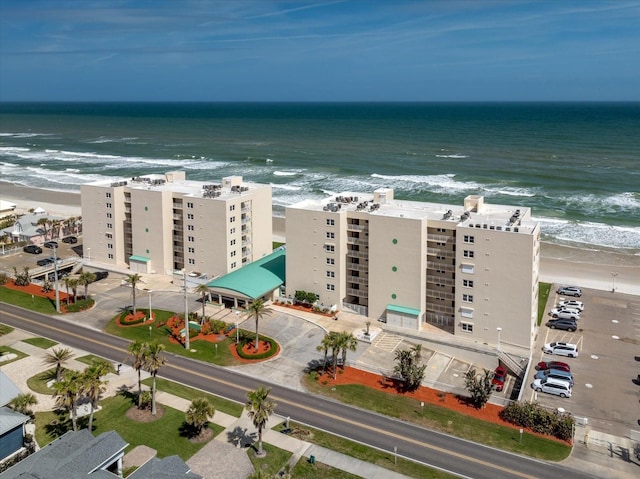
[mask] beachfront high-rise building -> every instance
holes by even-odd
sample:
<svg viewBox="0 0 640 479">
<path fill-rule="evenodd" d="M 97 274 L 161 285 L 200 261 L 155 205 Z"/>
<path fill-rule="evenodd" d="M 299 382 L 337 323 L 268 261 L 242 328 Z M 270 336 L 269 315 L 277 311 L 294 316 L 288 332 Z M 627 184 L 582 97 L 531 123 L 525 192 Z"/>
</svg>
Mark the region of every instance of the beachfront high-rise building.
<svg viewBox="0 0 640 479">
<path fill-rule="evenodd" d="M 168 274 L 182 270 L 206 274 L 209 278 L 231 272 L 272 252 L 272 199 L 270 185 L 245 183 L 241 176 L 224 177 L 220 183 L 186 180 L 184 172 L 177 171 L 164 174 L 151 174 L 119 181 L 99 181 L 80 186 L 83 223 L 83 248 L 85 257 L 92 261 L 129 269 L 133 272 Z"/>
<path fill-rule="evenodd" d="M 423 330 L 432 327 L 478 342 L 530 349 L 536 330 L 540 244 L 540 228 L 528 208 L 487 204 L 482 196 L 468 196 L 460 206 L 397 200 L 392 189 L 382 188 L 368 194 L 347 192 L 321 200 L 305 200 L 286 208 L 287 259 L 286 266 L 286 291 L 292 297 L 297 290 L 317 293 L 321 303 L 334 308 L 355 310 L 371 319 L 415 330 Z"/>
</svg>

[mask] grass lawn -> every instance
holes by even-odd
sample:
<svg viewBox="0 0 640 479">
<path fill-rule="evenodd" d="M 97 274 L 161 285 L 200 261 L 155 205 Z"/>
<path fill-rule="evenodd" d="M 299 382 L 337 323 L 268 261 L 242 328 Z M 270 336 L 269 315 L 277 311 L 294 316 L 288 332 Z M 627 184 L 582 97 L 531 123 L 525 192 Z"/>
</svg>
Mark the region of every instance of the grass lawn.
<svg viewBox="0 0 640 479">
<path fill-rule="evenodd" d="M 170 334 L 168 328 L 164 326 L 157 328 L 158 323 L 166 321 L 176 313 L 168 311 L 158 310 L 154 308 L 155 322 L 150 326 L 144 325 L 122 327 L 117 324 L 117 319 L 119 315 L 115 317 L 110 321 L 105 329 L 106 333 L 125 338 L 134 341 L 157 341 L 166 346 L 166 351 L 172 353 L 192 358 L 198 360 L 223 366 L 228 366 L 241 364 L 230 352 L 229 347 L 234 344 L 234 340 L 227 338 L 217 343 L 217 349 L 214 343 L 202 340 L 190 342 L 190 348 L 196 352 L 186 352 L 184 346 L 170 341 Z M 141 311 L 149 311 L 141 308 L 137 309 Z"/>
<path fill-rule="evenodd" d="M 45 338 L 38 337 L 29 338 L 21 340 L 26 343 L 43 349 L 47 349 L 56 345 L 60 343 Z"/>
<path fill-rule="evenodd" d="M 2 324 L 0 324 L 0 336 L 8 335 L 9 334 L 13 331 L 14 331 L 14 328 L 10 326 Z"/>
<path fill-rule="evenodd" d="M 92 366 L 93 364 L 97 362 L 106 361 L 105 359 L 98 356 L 91 354 L 86 355 L 76 358 L 74 358 L 78 361 L 88 365 L 88 366 Z"/>
<path fill-rule="evenodd" d="M 287 463 L 292 454 L 289 452 L 268 444 L 263 441 L 263 449 L 266 453 L 266 456 L 261 458 L 256 457 L 255 453 L 257 446 L 257 440 L 253 447 L 247 448 L 247 454 L 249 459 L 252 463 L 256 471 L 260 470 L 269 475 L 276 475 Z"/>
<path fill-rule="evenodd" d="M 33 296 L 30 294 L 0 286 L 0 300 L 7 303 L 44 314 L 49 315 L 56 314 L 55 302 L 47 298 L 37 296 Z"/>
<path fill-rule="evenodd" d="M 293 478 L 318 479 L 324 479 L 328 478 L 335 479 L 358 479 L 362 476 L 357 476 L 341 470 L 336 469 L 330 466 L 324 464 L 317 461 L 312 465 L 306 458 L 302 457 L 291 471 Z"/>
<path fill-rule="evenodd" d="M 125 415 L 128 409 L 132 407 L 132 398 L 119 395 L 114 397 L 106 398 L 100 402 L 102 409 L 94 414 L 94 436 L 110 430 L 115 430 L 129 445 L 125 451 L 129 451 L 135 447 L 143 444 L 155 449 L 161 458 L 177 454 L 185 461 L 202 448 L 206 443 L 191 443 L 181 432 L 184 421 L 184 413 L 164 405 L 165 414 L 155 421 L 146 423 L 139 422 L 128 419 Z M 53 412 L 36 413 L 36 437 L 40 446 L 47 444 L 71 428 L 71 424 L 68 418 L 68 414 L 57 414 Z M 221 426 L 210 424 L 210 428 L 214 431 L 214 437 L 224 430 Z M 79 427 L 85 427 L 89 417 L 79 419 Z"/>
<path fill-rule="evenodd" d="M 483 421 L 436 405 L 424 403 L 424 416 L 421 412 L 420 402 L 410 398 L 374 390 L 361 385 L 335 385 L 335 391 L 320 385 L 316 382 L 307 378 L 304 383 L 310 391 L 334 398 L 339 401 L 425 427 L 500 449 L 550 461 L 559 461 L 565 459 L 571 453 L 571 447 L 566 444 L 525 432 L 520 444 L 518 430 L 499 424 Z"/>
<path fill-rule="evenodd" d="M 17 361 L 28 356 L 28 355 L 24 353 L 7 346 L 0 346 L 0 355 L 11 354 L 11 353 L 16 354 L 16 358 L 9 360 L 1 362 L 0 363 L 1 365 L 5 365 L 15 361 Z"/>
<path fill-rule="evenodd" d="M 546 305 L 549 297 L 552 284 L 549 283 L 539 282 L 539 289 L 538 312 L 538 327 L 541 323 L 543 318 Z"/>
<path fill-rule="evenodd" d="M 240 417 L 245 406 L 229 400 L 189 387 L 170 381 L 160 378 L 156 378 L 156 385 L 157 389 L 191 401 L 197 398 L 204 397 L 213 405 L 216 410 L 230 415 L 236 417 Z M 142 382 L 151 388 L 152 382 L 152 378 L 147 378 Z"/>
<path fill-rule="evenodd" d="M 294 422 L 290 422 L 291 435 L 299 439 L 310 442 L 364 461 L 407 476 L 422 479 L 441 479 L 457 477 L 420 464 L 409 461 L 398 457 L 396 465 L 392 454 L 385 452 L 312 428 L 298 424 Z M 296 466 L 306 469 L 315 467 L 301 459 Z M 285 424 L 280 424 L 273 429 L 281 431 Z M 341 477 L 333 475 L 329 476 L 315 476 L 318 477 Z M 305 475 L 295 476 L 293 477 L 314 477 Z"/>
<path fill-rule="evenodd" d="M 27 381 L 27 386 L 33 391 L 37 393 L 48 395 L 54 395 L 55 389 L 47 387 L 47 382 L 55 378 L 55 368 L 53 368 L 48 370 L 31 377 Z M 64 374 L 64 369 L 62 370 L 63 374 Z"/>
</svg>

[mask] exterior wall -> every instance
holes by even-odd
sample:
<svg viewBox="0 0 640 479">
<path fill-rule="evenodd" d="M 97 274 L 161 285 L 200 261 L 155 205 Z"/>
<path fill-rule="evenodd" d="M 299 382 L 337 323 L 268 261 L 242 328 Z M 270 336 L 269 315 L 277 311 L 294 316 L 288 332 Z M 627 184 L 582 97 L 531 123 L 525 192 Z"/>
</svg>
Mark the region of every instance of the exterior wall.
<svg viewBox="0 0 640 479">
<path fill-rule="evenodd" d="M 0 451 L 2 452 L 0 455 L 0 460 L 5 458 L 16 452 L 22 448 L 24 442 L 23 425 L 20 425 L 15 428 L 7 432 L 0 437 Z"/>
</svg>

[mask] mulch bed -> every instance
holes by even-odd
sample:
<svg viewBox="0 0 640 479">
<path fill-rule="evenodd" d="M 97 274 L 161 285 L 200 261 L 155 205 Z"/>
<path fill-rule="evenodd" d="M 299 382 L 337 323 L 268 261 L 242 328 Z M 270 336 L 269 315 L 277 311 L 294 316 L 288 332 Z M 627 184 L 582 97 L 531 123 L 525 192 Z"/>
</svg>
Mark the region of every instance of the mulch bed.
<svg viewBox="0 0 640 479">
<path fill-rule="evenodd" d="M 151 409 L 139 409 L 136 405 L 127 410 L 126 414 L 125 414 L 127 418 L 137 422 L 147 423 L 152 422 L 159 419 L 163 417 L 165 413 L 165 410 L 163 406 L 159 404 L 156 404 L 156 415 L 152 415 Z"/>
<path fill-rule="evenodd" d="M 328 312 L 326 313 L 314 311 L 313 307 L 306 307 L 302 305 L 290 304 L 281 303 L 277 303 L 276 306 L 292 309 L 305 312 L 316 314 L 322 316 L 328 317 L 332 317 L 336 314 Z"/>
<path fill-rule="evenodd" d="M 41 286 L 36 284 L 32 283 L 26 286 L 20 286 L 16 285 L 13 281 L 9 281 L 2 286 L 16 291 L 20 291 L 35 296 L 49 299 L 55 302 L 55 290 L 53 289 L 47 292 L 43 291 Z M 63 304 L 62 303 L 67 301 L 72 302 L 73 300 L 73 295 L 68 295 L 64 292 L 60 290 L 59 293 L 59 298 L 61 305 L 61 311 L 66 312 Z"/>
<path fill-rule="evenodd" d="M 212 439 L 214 431 L 212 429 L 208 428 L 204 428 L 198 436 L 191 437 L 187 440 L 192 443 L 202 443 L 207 442 L 211 439 Z"/>
<path fill-rule="evenodd" d="M 234 358 L 241 362 L 246 363 L 255 363 L 268 360 L 278 356 L 280 351 L 280 347 L 276 342 L 277 348 L 274 354 L 268 358 L 256 359 L 251 359 L 240 357 L 236 349 L 236 343 L 231 343 L 229 349 Z M 244 345 L 242 349 L 243 353 L 249 356 L 253 354 L 260 354 L 266 352 L 270 350 L 270 346 L 268 342 L 264 341 L 259 341 L 259 347 L 257 352 L 254 348 L 255 343 L 256 342 L 252 341 Z"/>
<path fill-rule="evenodd" d="M 124 327 L 141 326 L 146 326 L 151 324 L 156 320 L 153 317 L 155 313 L 152 314 L 152 319 L 146 319 L 146 321 L 140 321 L 147 316 L 143 311 L 136 311 L 136 314 L 130 313 L 123 318 L 121 318 L 116 322 L 118 326 Z M 134 322 L 136 324 L 130 324 Z"/>
</svg>

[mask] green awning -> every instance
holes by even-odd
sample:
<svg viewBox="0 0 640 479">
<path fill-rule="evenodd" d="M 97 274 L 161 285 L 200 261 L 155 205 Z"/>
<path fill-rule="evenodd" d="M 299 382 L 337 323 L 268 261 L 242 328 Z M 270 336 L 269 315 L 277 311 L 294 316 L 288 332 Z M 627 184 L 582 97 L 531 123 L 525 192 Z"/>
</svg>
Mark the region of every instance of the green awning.
<svg viewBox="0 0 640 479">
<path fill-rule="evenodd" d="M 150 261 L 150 258 L 145 257 L 136 255 L 131 255 L 129 258 L 130 261 L 134 261 L 146 263 Z"/>
<path fill-rule="evenodd" d="M 409 315 L 418 317 L 422 314 L 419 310 L 412 308 L 406 307 L 390 304 L 388 304 L 386 308 L 389 311 L 406 314 Z"/>
</svg>

